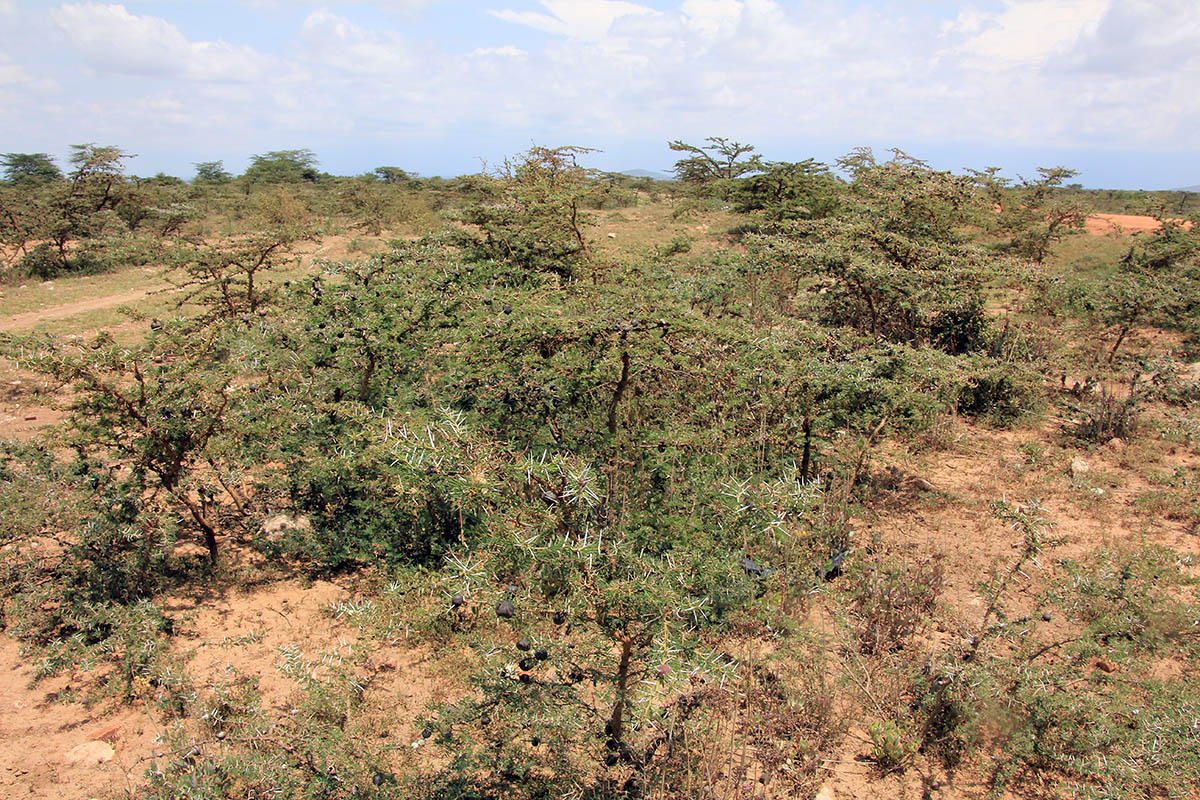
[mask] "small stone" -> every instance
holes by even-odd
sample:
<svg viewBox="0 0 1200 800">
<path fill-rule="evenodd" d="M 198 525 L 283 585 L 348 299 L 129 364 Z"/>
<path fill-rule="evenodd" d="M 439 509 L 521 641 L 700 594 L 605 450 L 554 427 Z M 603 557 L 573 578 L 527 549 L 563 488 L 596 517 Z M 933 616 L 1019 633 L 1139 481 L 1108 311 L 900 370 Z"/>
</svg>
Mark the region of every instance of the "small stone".
<svg viewBox="0 0 1200 800">
<path fill-rule="evenodd" d="M 1105 659 L 1100 659 L 1095 663 L 1096 668 L 1107 674 L 1110 674 L 1117 671 L 1119 667 L 1115 664 Z"/>
<path fill-rule="evenodd" d="M 1082 458 L 1077 457 L 1072 460 L 1070 467 L 1072 477 L 1078 479 L 1087 475 L 1090 471 L 1090 466 L 1087 461 Z"/>
<path fill-rule="evenodd" d="M 108 762 L 115 756 L 115 750 L 109 743 L 97 740 L 85 742 L 70 749 L 63 756 L 65 763 L 82 766 L 94 766 Z"/>
<path fill-rule="evenodd" d="M 1052 621 L 1052 615 L 1048 612 L 1043 612 L 1041 616 L 1043 621 L 1048 622 Z"/>
</svg>

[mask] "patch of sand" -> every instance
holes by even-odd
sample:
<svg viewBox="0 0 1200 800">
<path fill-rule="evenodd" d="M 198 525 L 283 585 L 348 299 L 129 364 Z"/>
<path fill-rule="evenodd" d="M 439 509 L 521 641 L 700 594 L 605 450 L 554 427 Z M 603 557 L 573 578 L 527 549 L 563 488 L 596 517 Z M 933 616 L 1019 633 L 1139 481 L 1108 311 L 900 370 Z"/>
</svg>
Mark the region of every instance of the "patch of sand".
<svg viewBox="0 0 1200 800">
<path fill-rule="evenodd" d="M 1157 218 L 1149 216 L 1118 214 L 1097 213 L 1090 216 L 1086 222 L 1086 229 L 1088 233 L 1095 235 L 1149 233 L 1157 231 L 1161 228 L 1161 223 Z M 1190 228 L 1192 223 L 1188 222 L 1185 227 Z"/>
</svg>

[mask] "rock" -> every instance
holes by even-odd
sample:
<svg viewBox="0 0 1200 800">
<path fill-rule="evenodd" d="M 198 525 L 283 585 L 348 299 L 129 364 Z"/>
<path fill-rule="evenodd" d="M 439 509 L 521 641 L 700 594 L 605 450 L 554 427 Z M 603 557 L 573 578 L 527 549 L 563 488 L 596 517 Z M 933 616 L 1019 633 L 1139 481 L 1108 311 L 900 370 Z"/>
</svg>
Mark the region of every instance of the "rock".
<svg viewBox="0 0 1200 800">
<path fill-rule="evenodd" d="M 1095 664 L 1096 668 L 1108 674 L 1110 674 L 1118 670 L 1119 667 L 1115 664 L 1105 659 L 1100 659 Z"/>
<path fill-rule="evenodd" d="M 1123 440 L 1118 437 L 1114 437 L 1107 442 L 1107 447 L 1114 450 L 1119 450 L 1123 449 L 1125 444 Z"/>
<path fill-rule="evenodd" d="M 119 737 L 121 726 L 120 724 L 113 724 L 91 735 L 90 739 L 94 741 L 100 741 L 112 743 L 121 737 Z"/>
<path fill-rule="evenodd" d="M 1090 471 L 1090 466 L 1087 461 L 1079 457 L 1077 457 L 1072 460 L 1070 467 L 1071 474 L 1073 478 L 1078 479 L 1087 475 Z"/>
<path fill-rule="evenodd" d="M 306 516 L 277 513 L 269 516 L 262 522 L 262 532 L 266 540 L 272 542 L 281 541 L 289 531 L 297 531 L 304 532 L 311 531 L 311 520 Z"/>
<path fill-rule="evenodd" d="M 109 743 L 102 741 L 88 741 L 72 748 L 64 754 L 63 759 L 68 764 L 82 766 L 97 766 L 111 760 L 115 755 L 115 750 Z"/>
</svg>

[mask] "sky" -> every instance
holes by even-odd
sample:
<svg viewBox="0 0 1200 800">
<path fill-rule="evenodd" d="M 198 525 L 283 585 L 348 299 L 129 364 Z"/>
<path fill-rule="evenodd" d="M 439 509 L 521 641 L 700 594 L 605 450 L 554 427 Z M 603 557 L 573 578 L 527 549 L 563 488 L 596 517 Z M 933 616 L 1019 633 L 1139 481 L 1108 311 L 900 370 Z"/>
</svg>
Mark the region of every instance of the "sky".
<svg viewBox="0 0 1200 800">
<path fill-rule="evenodd" d="M 126 167 L 140 176 L 160 172 L 191 178 L 194 162 L 220 160 L 236 174 L 256 152 L 309 147 L 331 174 L 359 174 L 387 164 L 425 175 L 474 174 L 534 145 L 593 147 L 583 164 L 605 170 L 669 170 L 678 157 L 666 143 L 720 136 L 754 145 L 770 161 L 833 160 L 862 145 L 882 155 L 893 146 L 943 169 L 1001 167 L 1005 175 L 1035 177 L 1037 166 L 1067 165 L 1090 188 L 1166 189 L 1200 184 L 1200 8 L 1198 0 L 509 0 L 369 0 L 315 3 L 299 0 L 149 0 L 120 3 L 0 0 L 0 152 L 48 152 L 64 163 L 71 144 L 94 142 L 138 154 Z"/>
</svg>

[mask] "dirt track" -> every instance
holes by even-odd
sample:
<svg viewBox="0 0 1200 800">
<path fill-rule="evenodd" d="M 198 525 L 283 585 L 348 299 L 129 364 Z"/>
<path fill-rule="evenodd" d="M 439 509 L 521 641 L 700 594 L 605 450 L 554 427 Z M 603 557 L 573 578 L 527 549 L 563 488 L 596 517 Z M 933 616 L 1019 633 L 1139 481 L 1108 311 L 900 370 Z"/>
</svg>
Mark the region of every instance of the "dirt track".
<svg viewBox="0 0 1200 800">
<path fill-rule="evenodd" d="M 0 330 L 9 331 L 17 331 L 30 329 L 43 322 L 65 319 L 78 314 L 118 307 L 139 301 L 155 293 L 171 289 L 173 287 L 164 286 L 137 289 L 125 293 L 105 296 L 93 297 L 83 300 L 0 318 Z"/>
</svg>

